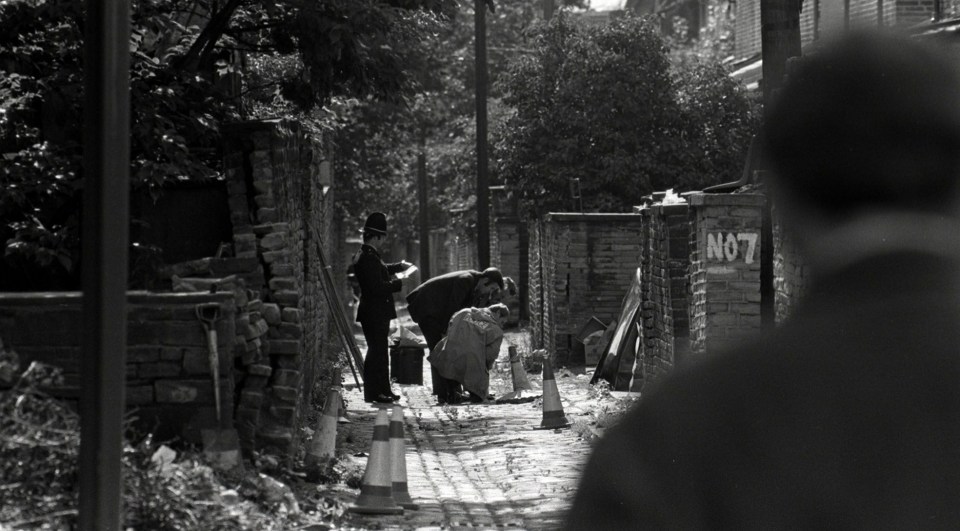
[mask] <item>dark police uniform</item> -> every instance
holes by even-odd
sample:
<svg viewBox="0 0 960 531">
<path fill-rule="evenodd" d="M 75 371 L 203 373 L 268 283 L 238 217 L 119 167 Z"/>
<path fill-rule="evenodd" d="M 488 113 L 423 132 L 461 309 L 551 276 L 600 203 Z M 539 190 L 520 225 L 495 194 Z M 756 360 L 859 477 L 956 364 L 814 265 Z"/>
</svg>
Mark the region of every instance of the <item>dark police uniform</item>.
<svg viewBox="0 0 960 531">
<path fill-rule="evenodd" d="M 367 344 L 367 351 L 364 363 L 363 374 L 365 385 L 364 393 L 366 401 L 372 401 L 381 396 L 391 396 L 389 377 L 388 345 L 389 321 L 397 316 L 394 304 L 393 293 L 402 290 L 402 283 L 400 279 L 392 278 L 393 274 L 402 271 L 405 266 L 401 263 L 384 264 L 379 253 L 374 247 L 363 244 L 354 259 L 354 271 L 361 291 L 356 320 L 361 324 Z"/>
</svg>

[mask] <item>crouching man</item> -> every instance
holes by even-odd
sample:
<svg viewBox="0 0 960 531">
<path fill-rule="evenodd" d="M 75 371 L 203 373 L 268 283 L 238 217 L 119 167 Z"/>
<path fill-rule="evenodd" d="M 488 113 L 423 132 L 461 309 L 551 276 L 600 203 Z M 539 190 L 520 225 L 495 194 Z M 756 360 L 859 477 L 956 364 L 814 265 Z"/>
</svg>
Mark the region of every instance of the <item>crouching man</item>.
<svg viewBox="0 0 960 531">
<path fill-rule="evenodd" d="M 458 311 L 451 319 L 447 334 L 432 351 L 428 358 L 432 367 L 444 378 L 458 382 L 469 394 L 469 400 L 476 404 L 492 398 L 488 396 L 489 386 L 489 372 L 498 357 L 503 338 L 503 326 L 510 312 L 506 305 L 498 303 L 485 308 L 469 308 Z"/>
<path fill-rule="evenodd" d="M 418 324 L 431 352 L 446 334 L 451 319 L 457 311 L 471 307 L 482 308 L 501 301 L 504 287 L 508 285 L 512 294 L 516 291 L 515 284 L 509 278 L 505 279 L 499 269 L 491 267 L 481 272 L 473 270 L 457 271 L 431 278 L 410 292 L 406 298 L 410 315 L 413 321 Z M 432 366 L 433 394 L 437 394 L 439 404 L 462 402 L 461 386 L 457 381 L 444 378 Z"/>
</svg>

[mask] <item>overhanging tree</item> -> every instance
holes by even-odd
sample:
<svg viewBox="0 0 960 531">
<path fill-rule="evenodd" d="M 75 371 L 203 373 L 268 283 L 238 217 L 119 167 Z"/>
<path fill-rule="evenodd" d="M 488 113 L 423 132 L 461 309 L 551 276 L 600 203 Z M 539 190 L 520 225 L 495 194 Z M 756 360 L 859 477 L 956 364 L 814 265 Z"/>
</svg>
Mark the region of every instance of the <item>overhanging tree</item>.
<svg viewBox="0 0 960 531">
<path fill-rule="evenodd" d="M 262 2 L 231 0 L 222 4 L 205 0 L 137 0 L 132 7 L 131 64 L 131 155 L 133 187 L 158 193 L 165 182 L 219 177 L 219 128 L 226 120 L 297 111 L 323 121 L 328 116 L 314 111 L 338 96 L 400 101 L 416 87 L 408 66 L 419 57 L 423 40 L 434 32 L 437 23 L 454 5 L 453 0 L 277 0 Z M 48 0 L 16 1 L 0 3 L 0 136 L 0 183 L 6 192 L 0 196 L 0 240 L 5 245 L 0 271 L 4 289 L 76 288 L 79 249 L 78 212 L 82 180 L 80 154 L 82 83 L 81 59 L 83 4 Z M 236 53 L 242 51 L 256 68 L 247 73 L 243 94 L 228 90 L 223 78 L 237 68 Z"/>
<path fill-rule="evenodd" d="M 751 104 L 739 86 L 716 64 L 687 61 L 675 70 L 658 27 L 644 18 L 628 16 L 598 27 L 581 27 L 561 13 L 534 41 L 532 54 L 515 61 L 505 82 L 505 102 L 515 110 L 501 125 L 501 139 L 498 145 L 498 168 L 505 181 L 516 188 L 528 209 L 540 212 L 571 207 L 567 185 L 572 178 L 580 178 L 584 208 L 591 211 L 627 211 L 651 191 L 672 188 L 687 190 L 730 180 L 738 174 L 755 122 Z"/>
</svg>

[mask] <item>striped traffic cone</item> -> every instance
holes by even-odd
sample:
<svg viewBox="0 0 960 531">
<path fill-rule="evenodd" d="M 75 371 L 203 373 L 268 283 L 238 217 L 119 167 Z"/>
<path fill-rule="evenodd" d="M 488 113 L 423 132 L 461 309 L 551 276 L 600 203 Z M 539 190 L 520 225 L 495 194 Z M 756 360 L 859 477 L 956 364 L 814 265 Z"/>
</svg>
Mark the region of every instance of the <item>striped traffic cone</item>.
<svg viewBox="0 0 960 531">
<path fill-rule="evenodd" d="M 390 458 L 389 421 L 386 409 L 379 409 L 374 426 L 372 444 L 366 469 L 362 480 L 361 491 L 359 496 L 354 504 L 348 507 L 348 511 L 360 514 L 402 514 L 404 509 L 395 502 L 392 493 L 392 487 Z"/>
<path fill-rule="evenodd" d="M 352 423 L 348 416 L 347 411 L 345 399 L 341 395 L 339 411 L 337 420 L 338 424 Z"/>
<path fill-rule="evenodd" d="M 346 403 L 341 390 L 337 419 L 338 424 L 351 423 L 347 414 Z M 340 368 L 334 368 L 332 376 L 332 386 L 337 388 L 338 390 L 342 389 L 342 373 Z"/>
<path fill-rule="evenodd" d="M 515 346 L 508 347 L 511 370 L 513 391 L 502 396 L 496 399 L 496 403 L 521 403 L 530 402 L 536 399 L 540 395 L 535 395 L 531 392 L 533 388 L 527 377 L 522 361 Z"/>
<path fill-rule="evenodd" d="M 546 356 L 543 361 L 543 415 L 540 427 L 535 429 L 552 429 L 569 427 L 570 423 L 565 417 L 556 382 L 549 356 Z"/>
<path fill-rule="evenodd" d="M 305 457 L 305 463 L 307 470 L 308 476 L 315 476 L 319 477 L 321 468 L 334 457 L 337 431 L 337 415 L 340 408 L 341 400 L 339 387 L 332 387 L 329 391 L 324 407 L 323 413 L 320 418 L 310 446 Z"/>
<path fill-rule="evenodd" d="M 389 429 L 391 460 L 391 472 L 393 497 L 396 502 L 405 509 L 416 510 L 420 508 L 413 502 L 408 491 L 405 457 L 405 441 L 403 415 L 402 406 L 394 405 Z"/>
<path fill-rule="evenodd" d="M 511 367 L 513 390 L 515 392 L 519 392 L 525 390 L 532 390 L 532 386 L 527 378 L 526 373 L 519 355 L 515 346 L 509 346 L 508 349 Z"/>
</svg>

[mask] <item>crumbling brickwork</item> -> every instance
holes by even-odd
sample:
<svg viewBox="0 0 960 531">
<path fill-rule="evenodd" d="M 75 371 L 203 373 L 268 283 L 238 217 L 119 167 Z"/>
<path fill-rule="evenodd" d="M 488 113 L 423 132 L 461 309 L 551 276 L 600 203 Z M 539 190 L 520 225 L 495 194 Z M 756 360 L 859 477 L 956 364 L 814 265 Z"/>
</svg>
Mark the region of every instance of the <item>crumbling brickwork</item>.
<svg viewBox="0 0 960 531">
<path fill-rule="evenodd" d="M 234 247 L 237 257 L 257 259 L 263 270 L 263 282 L 246 286 L 259 295 L 262 302 L 250 311 L 254 321 L 262 317 L 267 329 L 256 328 L 247 336 L 254 336 L 254 347 L 244 359 L 237 415 L 241 436 L 246 439 L 253 435 L 257 447 L 271 447 L 284 454 L 291 454 L 298 443 L 299 426 L 308 405 L 319 368 L 337 351 L 329 346 L 330 318 L 321 280 L 323 265 L 327 265 L 336 285 L 342 285 L 341 270 L 331 267 L 337 263 L 322 264 L 319 254 L 321 247 L 328 261 L 337 248 L 333 220 L 333 198 L 329 159 L 323 147 L 301 130 L 298 123 L 287 121 L 265 121 L 236 124 L 227 133 L 226 171 L 234 231 Z"/>
<path fill-rule="evenodd" d="M 330 258 L 337 251 L 329 158 L 324 148 L 301 130 L 297 122 L 265 121 L 238 124 L 225 128 L 224 174 L 233 238 L 216 256 L 170 265 L 162 270 L 175 294 L 129 294 L 130 311 L 127 355 L 128 405 L 138 407 L 140 419 L 157 419 L 147 427 L 165 435 L 177 435 L 190 442 L 199 442 L 199 429 L 215 423 L 205 331 L 196 314 L 197 304 L 215 303 L 219 309 L 217 324 L 223 425 L 235 424 L 244 450 L 271 448 L 289 457 L 296 448 L 301 425 L 320 367 L 329 366 L 339 349 L 329 347 L 329 313 L 321 286 L 320 247 Z M 77 385 L 79 350 L 79 294 L 10 295 L 0 296 L 0 337 L 28 360 L 36 359 L 60 366 L 68 373 L 66 394 Z M 335 286 L 345 284 L 343 267 L 332 267 Z M 69 337 L 48 333 L 51 328 L 70 332 Z"/>
</svg>

